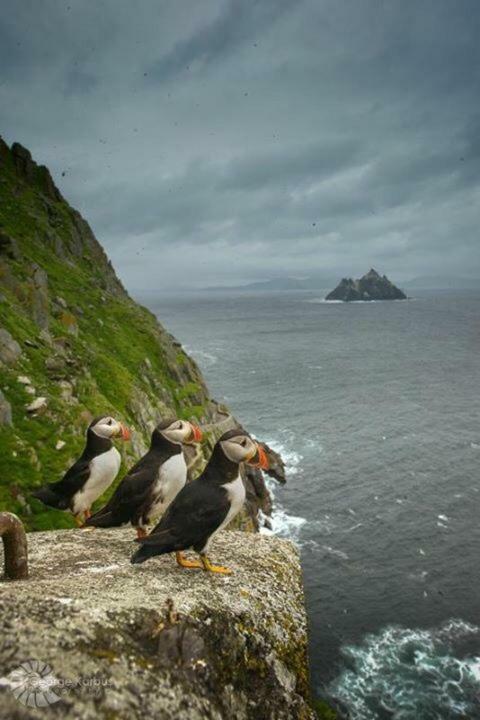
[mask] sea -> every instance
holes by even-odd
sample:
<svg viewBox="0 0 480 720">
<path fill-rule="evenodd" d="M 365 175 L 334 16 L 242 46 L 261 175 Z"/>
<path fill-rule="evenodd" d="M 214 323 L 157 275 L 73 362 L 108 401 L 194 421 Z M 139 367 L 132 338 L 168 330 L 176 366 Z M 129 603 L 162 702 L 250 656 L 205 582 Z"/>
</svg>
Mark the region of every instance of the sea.
<svg viewBox="0 0 480 720">
<path fill-rule="evenodd" d="M 226 403 L 251 433 L 280 451 L 287 465 L 288 481 L 284 487 L 268 481 L 274 497 L 273 533 L 293 540 L 301 551 L 310 633 L 310 655 L 313 693 L 338 707 L 341 716 L 353 720 L 474 720 L 480 717 L 480 291 L 417 291 L 405 302 L 325 303 L 323 292 L 206 292 L 148 297 L 148 305 L 197 361 L 215 398 Z"/>
</svg>

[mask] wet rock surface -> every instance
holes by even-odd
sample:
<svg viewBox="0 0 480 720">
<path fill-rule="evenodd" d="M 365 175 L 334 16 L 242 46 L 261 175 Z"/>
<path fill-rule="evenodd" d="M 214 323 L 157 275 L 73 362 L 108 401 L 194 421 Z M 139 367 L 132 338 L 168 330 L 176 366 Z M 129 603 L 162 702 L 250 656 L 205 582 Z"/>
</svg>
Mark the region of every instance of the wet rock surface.
<svg viewBox="0 0 480 720">
<path fill-rule="evenodd" d="M 211 558 L 231 567 L 235 574 L 226 576 L 179 568 L 170 555 L 134 567 L 128 562 L 134 546 L 131 528 L 102 531 L 59 531 L 29 534 L 30 580 L 0 583 L 0 718 L 8 718 L 188 718 L 289 719 L 314 717 L 308 704 L 308 675 L 306 623 L 299 557 L 292 544 L 282 539 L 238 532 L 223 532 L 213 543 Z M 43 707 L 28 707 L 16 698 L 12 689 L 12 672 L 29 660 L 48 666 L 49 690 L 56 696 Z"/>
</svg>

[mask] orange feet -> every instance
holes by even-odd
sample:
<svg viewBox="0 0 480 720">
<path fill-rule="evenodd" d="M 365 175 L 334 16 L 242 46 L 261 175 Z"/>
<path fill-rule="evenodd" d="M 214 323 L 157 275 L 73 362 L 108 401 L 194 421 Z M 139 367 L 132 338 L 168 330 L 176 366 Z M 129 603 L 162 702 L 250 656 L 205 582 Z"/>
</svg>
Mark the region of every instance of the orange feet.
<svg viewBox="0 0 480 720">
<path fill-rule="evenodd" d="M 223 574 L 230 574 L 232 573 L 231 569 L 223 566 L 213 565 L 210 561 L 206 555 L 202 554 L 200 556 L 204 570 L 209 572 Z"/>
<path fill-rule="evenodd" d="M 188 560 L 182 552 L 176 552 L 176 560 L 178 564 L 182 567 L 189 568 L 196 568 L 198 569 L 203 567 L 202 563 L 198 561 L 192 560 Z"/>
</svg>

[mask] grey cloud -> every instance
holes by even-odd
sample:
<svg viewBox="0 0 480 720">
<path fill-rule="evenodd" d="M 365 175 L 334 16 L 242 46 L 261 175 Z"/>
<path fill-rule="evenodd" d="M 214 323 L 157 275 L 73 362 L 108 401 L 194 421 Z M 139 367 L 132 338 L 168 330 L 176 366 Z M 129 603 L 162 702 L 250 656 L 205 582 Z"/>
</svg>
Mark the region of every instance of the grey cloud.
<svg viewBox="0 0 480 720">
<path fill-rule="evenodd" d="M 219 172 L 220 182 L 223 187 L 254 190 L 262 187 L 276 185 L 294 186 L 300 183 L 310 182 L 314 179 L 318 180 L 343 168 L 354 164 L 360 153 L 360 144 L 352 140 L 332 140 L 318 143 L 284 148 L 280 147 L 267 153 L 259 153 L 236 160 L 230 162 L 223 173 Z"/>
<path fill-rule="evenodd" d="M 220 63 L 225 56 L 230 55 L 248 38 L 252 39 L 292 5 L 291 0 L 236 0 L 228 0 L 219 6 L 218 13 L 210 22 L 203 25 L 188 37 L 177 42 L 172 49 L 148 68 L 151 77 L 157 81 L 167 81 L 187 70 L 200 70 L 213 63 Z"/>
<path fill-rule="evenodd" d="M 171 2 L 106 0 L 100 4 L 71 2 L 71 11 L 59 0 L 25 4 L 0 1 L 0 134 L 29 146 L 37 160 L 50 166 L 65 196 L 85 214 L 129 287 L 189 284 L 210 285 L 289 274 L 309 274 L 317 268 L 340 275 L 355 274 L 372 265 L 399 278 L 452 271 L 460 275 L 480 275 L 477 211 L 480 193 L 480 116 L 478 111 L 480 6 L 476 0 L 407 0 L 398 4 L 371 0 L 284 0 Z"/>
</svg>

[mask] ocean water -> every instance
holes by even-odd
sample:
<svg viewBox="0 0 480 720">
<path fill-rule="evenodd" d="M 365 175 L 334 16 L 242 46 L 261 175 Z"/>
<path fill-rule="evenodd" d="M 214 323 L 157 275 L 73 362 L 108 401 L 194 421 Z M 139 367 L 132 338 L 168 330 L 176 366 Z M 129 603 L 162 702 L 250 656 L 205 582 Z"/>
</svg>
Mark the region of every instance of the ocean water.
<svg viewBox="0 0 480 720">
<path fill-rule="evenodd" d="M 282 488 L 270 482 L 275 498 L 274 532 L 292 538 L 301 548 L 310 626 L 312 682 L 316 694 L 335 699 L 345 716 L 357 720 L 480 719 L 480 293 L 426 293 L 407 301 L 345 304 L 322 302 L 322 293 L 236 294 L 217 293 L 149 298 L 149 306 L 198 362 L 216 399 L 225 401 L 250 431 L 282 452 L 288 466 L 288 484 Z"/>
</svg>

